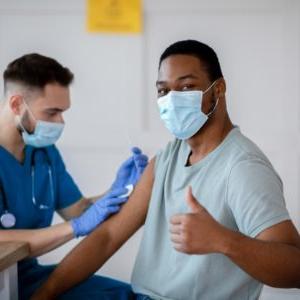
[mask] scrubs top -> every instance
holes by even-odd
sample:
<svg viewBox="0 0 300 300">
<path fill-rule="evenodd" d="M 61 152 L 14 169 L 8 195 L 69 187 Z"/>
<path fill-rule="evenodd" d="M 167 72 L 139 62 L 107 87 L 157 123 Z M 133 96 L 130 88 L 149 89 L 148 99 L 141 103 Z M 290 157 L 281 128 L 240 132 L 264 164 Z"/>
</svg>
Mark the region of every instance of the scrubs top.
<svg viewBox="0 0 300 300">
<path fill-rule="evenodd" d="M 54 211 L 65 208 L 73 204 L 80 199 L 82 195 L 78 187 L 66 169 L 63 160 L 55 146 L 51 146 L 44 148 L 36 149 L 26 145 L 24 162 L 20 163 L 13 155 L 4 148 L 0 146 L 0 186 L 1 190 L 0 197 L 0 217 L 6 209 L 16 217 L 16 224 L 12 229 L 36 229 L 50 226 L 53 218 Z M 37 265 L 37 259 L 27 259 L 19 263 L 19 273 L 21 274 L 35 265 Z M 8 208 L 5 208 L 4 200 L 5 198 Z M 1 223 L 0 229 L 5 229 Z M 36 204 L 34 204 L 33 197 L 35 198 Z M 40 205 L 47 208 L 41 209 Z M 50 169 L 52 176 L 48 173 Z"/>
<path fill-rule="evenodd" d="M 16 224 L 12 229 L 36 229 L 50 226 L 55 210 L 62 209 L 71 205 L 80 199 L 82 195 L 77 186 L 66 169 L 62 159 L 56 147 L 52 146 L 41 149 L 35 149 L 31 147 L 25 147 L 25 158 L 23 164 L 17 161 L 13 155 L 0 146 L 0 187 L 3 191 L 0 195 L 0 216 L 4 213 L 3 200 L 4 196 L 8 205 L 8 211 L 16 216 Z M 108 278 L 94 275 L 74 287 L 58 298 L 62 300 L 75 300 L 88 299 L 92 300 L 105 299 L 115 299 L 124 300 L 132 299 L 132 292 L 130 286 L 122 282 Z M 47 279 L 51 272 L 55 269 L 56 265 L 44 266 L 39 265 L 36 258 L 30 258 L 20 262 L 18 266 L 18 278 L 19 300 L 28 300 L 37 288 Z M 49 166 L 51 169 L 52 176 L 50 179 L 49 170 Z M 37 201 L 34 205 L 33 195 Z M 34 169 L 34 176 L 32 176 L 32 169 Z M 4 228 L 0 224 L 0 230 Z"/>
</svg>

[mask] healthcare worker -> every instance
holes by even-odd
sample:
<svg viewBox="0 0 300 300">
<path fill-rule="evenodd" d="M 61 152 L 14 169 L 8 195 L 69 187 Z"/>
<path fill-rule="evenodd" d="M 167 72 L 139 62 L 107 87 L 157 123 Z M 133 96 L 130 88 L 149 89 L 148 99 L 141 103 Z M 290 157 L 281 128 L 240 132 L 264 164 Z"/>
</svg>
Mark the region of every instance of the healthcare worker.
<svg viewBox="0 0 300 300">
<path fill-rule="evenodd" d="M 10 63 L 4 73 L 4 99 L 0 105 L 0 241 L 27 241 L 30 246 L 30 258 L 19 263 L 18 270 L 19 299 L 29 299 L 32 294 L 47 278 L 50 273 L 54 270 L 55 266 L 41 266 L 35 257 L 46 253 L 66 243 L 75 237 L 86 236 L 102 223 L 111 215 L 117 213 L 128 198 L 128 190 L 134 187 L 147 164 L 148 158 L 137 148 L 132 149 L 133 155 L 120 166 L 115 180 L 109 190 L 104 195 L 92 198 L 85 198 L 68 172 L 60 154 L 55 144 L 61 135 L 64 127 L 63 113 L 70 107 L 69 87 L 73 79 L 73 74 L 66 68 L 53 59 L 37 54 L 30 54 L 21 57 Z M 88 279 L 61 297 L 61 299 L 123 299 L 130 297 L 131 291 L 127 284 L 111 279 L 98 276 L 93 276 Z M 51 226 L 53 215 L 56 210 L 65 221 L 59 224 Z"/>
</svg>

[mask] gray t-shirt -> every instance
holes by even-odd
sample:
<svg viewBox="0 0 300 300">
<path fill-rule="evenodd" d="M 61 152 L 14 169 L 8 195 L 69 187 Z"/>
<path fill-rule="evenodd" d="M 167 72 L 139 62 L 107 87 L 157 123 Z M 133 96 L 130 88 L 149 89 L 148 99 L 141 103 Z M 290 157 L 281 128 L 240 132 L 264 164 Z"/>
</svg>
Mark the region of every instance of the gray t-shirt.
<svg viewBox="0 0 300 300">
<path fill-rule="evenodd" d="M 218 147 L 203 159 L 192 166 L 185 166 L 191 150 L 185 141 L 176 140 L 168 144 L 164 151 L 157 154 L 155 166 L 155 179 L 143 236 L 132 277 L 132 285 L 135 292 L 147 295 L 154 299 L 201 300 L 231 300 L 258 299 L 263 285 L 242 270 L 227 257 L 220 254 L 198 255 L 189 255 L 178 252 L 174 249 L 170 239 L 169 226 L 170 217 L 175 214 L 189 212 L 185 199 L 187 187 L 191 184 L 194 195 L 216 220 L 231 230 L 240 232 L 250 237 L 254 237 L 267 228 L 290 218 L 285 205 L 282 182 L 267 158 L 255 144 L 241 134 L 239 128 L 235 127 Z"/>
</svg>

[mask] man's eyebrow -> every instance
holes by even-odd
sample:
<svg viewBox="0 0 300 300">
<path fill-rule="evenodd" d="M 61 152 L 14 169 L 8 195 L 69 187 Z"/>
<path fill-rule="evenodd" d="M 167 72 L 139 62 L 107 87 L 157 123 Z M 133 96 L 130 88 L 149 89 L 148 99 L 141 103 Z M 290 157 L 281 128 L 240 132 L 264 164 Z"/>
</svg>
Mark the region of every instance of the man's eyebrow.
<svg viewBox="0 0 300 300">
<path fill-rule="evenodd" d="M 156 81 L 156 86 L 161 85 L 163 85 L 167 83 L 167 81 Z"/>
<path fill-rule="evenodd" d="M 198 79 L 198 77 L 192 74 L 189 74 L 181 76 L 180 77 L 175 80 L 177 81 L 181 81 L 187 79 Z M 167 81 L 156 81 L 156 86 L 161 85 L 163 85 L 167 83 Z"/>
<path fill-rule="evenodd" d="M 198 79 L 198 77 L 192 74 L 188 74 L 183 76 L 182 76 L 176 79 L 176 81 L 179 81 L 187 79 Z"/>
</svg>

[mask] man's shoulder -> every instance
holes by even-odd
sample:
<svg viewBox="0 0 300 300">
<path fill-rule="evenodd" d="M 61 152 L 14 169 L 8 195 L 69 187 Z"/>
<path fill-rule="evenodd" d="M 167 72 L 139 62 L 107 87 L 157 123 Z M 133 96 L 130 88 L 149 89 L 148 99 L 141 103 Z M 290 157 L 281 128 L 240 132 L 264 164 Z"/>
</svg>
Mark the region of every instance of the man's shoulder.
<svg viewBox="0 0 300 300">
<path fill-rule="evenodd" d="M 174 139 L 174 140 L 168 142 L 165 146 L 165 147 L 159 150 L 156 155 L 157 159 L 161 158 L 165 159 L 171 155 L 179 149 L 184 141 L 178 139 Z"/>
<path fill-rule="evenodd" d="M 264 153 L 256 143 L 249 138 L 244 135 L 239 129 L 235 129 L 236 131 L 231 140 L 231 142 L 228 150 L 230 151 L 233 158 L 234 163 L 237 163 L 241 161 L 256 160 L 264 161 L 269 164 L 270 163 L 268 159 Z"/>
<path fill-rule="evenodd" d="M 161 167 L 167 165 L 172 158 L 178 153 L 178 149 L 179 149 L 183 141 L 176 139 L 173 140 L 168 142 L 165 146 L 165 147 L 157 151 L 156 155 L 155 156 L 155 168 L 154 168 L 156 171 L 159 165 Z"/>
<path fill-rule="evenodd" d="M 229 174 L 235 174 L 235 176 L 241 178 L 248 174 L 261 174 L 272 174 L 276 177 L 280 179 L 280 178 L 269 159 L 267 157 L 257 144 L 247 137 L 240 132 L 234 137 L 232 142 L 230 160 L 229 158 L 230 163 L 229 170 Z M 252 178 L 252 180 L 259 179 L 257 178 Z"/>
</svg>

